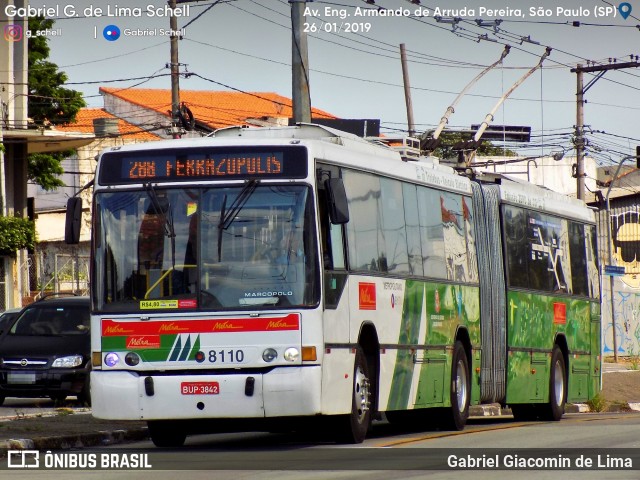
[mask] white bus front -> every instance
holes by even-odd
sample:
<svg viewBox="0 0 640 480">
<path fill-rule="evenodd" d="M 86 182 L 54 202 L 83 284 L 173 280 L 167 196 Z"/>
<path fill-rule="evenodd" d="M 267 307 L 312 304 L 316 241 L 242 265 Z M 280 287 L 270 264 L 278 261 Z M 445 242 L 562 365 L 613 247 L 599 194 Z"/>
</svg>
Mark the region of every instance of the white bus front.
<svg viewBox="0 0 640 480">
<path fill-rule="evenodd" d="M 176 444 L 174 431 L 162 421 L 187 419 L 248 418 L 315 415 L 320 413 L 322 334 L 320 303 L 320 271 L 313 191 L 305 147 L 208 147 L 155 149 L 127 148 L 102 154 L 95 187 L 92 240 L 93 368 L 91 379 L 93 414 L 98 418 L 148 420 L 156 444 Z"/>
</svg>

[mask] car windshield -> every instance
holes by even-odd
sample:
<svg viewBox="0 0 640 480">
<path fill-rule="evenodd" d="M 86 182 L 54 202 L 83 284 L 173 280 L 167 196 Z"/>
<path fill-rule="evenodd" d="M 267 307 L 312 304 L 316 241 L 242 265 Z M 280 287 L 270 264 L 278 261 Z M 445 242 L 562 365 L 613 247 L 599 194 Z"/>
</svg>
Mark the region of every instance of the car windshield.
<svg viewBox="0 0 640 480">
<path fill-rule="evenodd" d="M 96 194 L 96 216 L 93 233 L 95 245 L 93 295 L 96 310 L 117 311 L 201 308 L 215 310 L 230 309 L 275 308 L 316 305 L 319 299 L 317 250 L 309 185 L 266 185 L 253 180 L 240 185 L 208 188 L 176 188 L 166 189 L 148 186 L 144 190 Z"/>
<path fill-rule="evenodd" d="M 20 309 L 15 311 L 6 311 L 0 315 L 0 334 L 10 327 L 12 322 L 20 315 Z"/>
<path fill-rule="evenodd" d="M 50 335 L 77 335 L 86 334 L 89 330 L 90 318 L 88 305 L 84 308 L 80 306 L 63 306 L 43 305 L 25 309 L 16 322 L 14 323 L 9 331 L 9 335 L 33 336 Z"/>
</svg>

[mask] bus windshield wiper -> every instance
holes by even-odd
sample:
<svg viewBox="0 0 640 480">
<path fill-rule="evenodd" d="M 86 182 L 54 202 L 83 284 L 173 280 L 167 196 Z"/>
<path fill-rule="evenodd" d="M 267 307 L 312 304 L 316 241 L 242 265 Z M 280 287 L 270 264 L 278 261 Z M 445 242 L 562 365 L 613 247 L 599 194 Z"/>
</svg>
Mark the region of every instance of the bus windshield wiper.
<svg viewBox="0 0 640 480">
<path fill-rule="evenodd" d="M 251 196 L 257 187 L 259 182 L 253 178 L 245 184 L 227 211 L 226 209 L 227 197 L 225 193 L 220 213 L 220 220 L 218 224 L 218 262 L 221 262 L 221 253 L 222 237 L 223 231 L 228 229 Z"/>
<path fill-rule="evenodd" d="M 175 268 L 175 239 L 176 237 L 170 202 L 167 201 L 166 205 L 161 205 L 159 198 L 154 188 L 150 182 L 144 185 L 155 214 L 162 217 L 165 234 L 170 240 L 171 244 L 171 250 L 172 268 Z"/>
</svg>

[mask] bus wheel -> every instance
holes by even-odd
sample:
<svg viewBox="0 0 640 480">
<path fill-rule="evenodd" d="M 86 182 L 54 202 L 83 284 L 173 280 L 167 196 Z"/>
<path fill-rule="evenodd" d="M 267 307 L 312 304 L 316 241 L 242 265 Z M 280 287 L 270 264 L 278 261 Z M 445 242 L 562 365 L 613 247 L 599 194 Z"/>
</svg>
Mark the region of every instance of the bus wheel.
<svg viewBox="0 0 640 480">
<path fill-rule="evenodd" d="M 546 420 L 559 421 L 564 414 L 567 392 L 567 384 L 565 364 L 563 355 L 559 347 L 556 344 L 553 349 L 551 363 L 549 387 L 549 402 L 546 406 L 546 411 L 544 416 Z"/>
<path fill-rule="evenodd" d="M 187 436 L 185 431 L 176 422 L 160 421 L 147 421 L 149 436 L 156 447 L 170 448 L 183 446 Z"/>
<path fill-rule="evenodd" d="M 371 423 L 370 397 L 371 392 L 368 368 L 364 354 L 361 348 L 357 348 L 353 376 L 353 389 L 351 414 L 338 417 L 337 434 L 337 440 L 341 443 L 363 443 Z"/>
<path fill-rule="evenodd" d="M 450 395 L 451 407 L 444 420 L 443 427 L 448 430 L 463 430 L 469 415 L 470 396 L 471 392 L 470 377 L 468 362 L 462 343 L 460 341 L 456 341 L 453 352 L 452 368 L 450 382 Z"/>
</svg>

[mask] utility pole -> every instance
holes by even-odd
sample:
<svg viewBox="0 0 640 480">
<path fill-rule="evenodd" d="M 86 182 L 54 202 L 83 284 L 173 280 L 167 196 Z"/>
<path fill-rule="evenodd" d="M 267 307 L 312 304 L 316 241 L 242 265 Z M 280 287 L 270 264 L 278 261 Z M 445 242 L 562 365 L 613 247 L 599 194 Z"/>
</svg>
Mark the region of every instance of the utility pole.
<svg viewBox="0 0 640 480">
<path fill-rule="evenodd" d="M 400 46 L 401 62 L 402 66 L 405 100 L 407 112 L 408 130 L 409 136 L 413 137 L 415 134 L 415 127 L 411 95 L 409 76 L 406 54 L 405 44 L 403 42 Z"/>
<path fill-rule="evenodd" d="M 579 63 L 576 68 L 569 70 L 577 74 L 576 111 L 575 142 L 577 155 L 576 162 L 577 198 L 584 201 L 585 193 L 585 184 L 584 161 L 585 149 L 584 126 L 584 95 L 608 70 L 617 70 L 625 68 L 632 68 L 640 66 L 636 60 L 631 62 L 615 63 L 606 65 L 590 66 L 584 67 Z M 585 87 L 583 81 L 583 73 L 598 73 Z"/>
<path fill-rule="evenodd" d="M 180 103 L 179 80 L 179 66 L 178 43 L 178 36 L 174 33 L 178 31 L 177 24 L 177 17 L 174 15 L 170 15 L 170 29 L 172 33 L 170 40 L 170 61 L 171 83 L 171 96 L 172 100 L 171 111 L 171 132 L 174 139 L 181 139 L 181 130 L 179 117 Z M 177 5 L 177 0 L 169 0 L 169 6 L 174 12 Z"/>
<path fill-rule="evenodd" d="M 584 128 L 584 91 L 582 65 L 578 63 L 576 71 L 577 75 L 576 112 L 575 143 L 576 151 L 576 168 L 575 172 L 577 181 L 577 199 L 584 200 L 585 187 L 584 170 L 584 153 L 585 149 Z"/>
<path fill-rule="evenodd" d="M 311 108 L 308 69 L 308 55 L 307 36 L 304 30 L 304 22 L 305 18 L 304 13 L 307 0 L 289 0 L 291 7 L 292 29 L 292 89 L 293 117 L 294 123 L 302 122 L 307 123 L 311 123 Z"/>
</svg>

